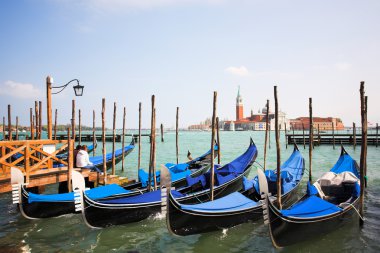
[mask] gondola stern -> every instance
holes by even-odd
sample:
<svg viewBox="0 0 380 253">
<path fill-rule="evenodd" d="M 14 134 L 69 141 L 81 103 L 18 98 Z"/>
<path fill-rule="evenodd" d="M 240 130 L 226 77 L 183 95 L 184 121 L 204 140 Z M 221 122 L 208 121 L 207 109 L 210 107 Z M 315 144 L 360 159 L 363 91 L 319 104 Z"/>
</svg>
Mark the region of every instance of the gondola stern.
<svg viewBox="0 0 380 253">
<path fill-rule="evenodd" d="M 77 212 L 81 212 L 84 221 L 87 226 L 93 229 L 97 229 L 99 227 L 95 227 L 90 224 L 86 218 L 84 198 L 85 198 L 84 194 L 85 188 L 85 182 L 84 178 L 80 172 L 73 170 L 72 173 L 72 189 L 74 193 L 74 197 L 75 211 Z"/>
</svg>

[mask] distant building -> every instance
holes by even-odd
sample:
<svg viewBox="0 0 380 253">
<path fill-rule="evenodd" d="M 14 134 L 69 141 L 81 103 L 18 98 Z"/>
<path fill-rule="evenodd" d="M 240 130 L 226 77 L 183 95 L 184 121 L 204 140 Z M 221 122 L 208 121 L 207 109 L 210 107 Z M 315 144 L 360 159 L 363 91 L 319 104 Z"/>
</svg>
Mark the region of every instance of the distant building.
<svg viewBox="0 0 380 253">
<path fill-rule="evenodd" d="M 317 117 L 313 117 L 313 127 L 314 129 L 325 130 L 329 131 L 330 130 L 344 130 L 344 126 L 342 121 L 340 118 L 326 117 L 328 118 Z M 309 117 L 301 117 L 294 119 L 290 120 L 290 123 L 292 127 L 296 130 L 302 130 L 303 128 L 308 129 L 310 124 Z"/>
<path fill-rule="evenodd" d="M 244 111 L 243 100 L 240 91 L 240 87 L 239 87 L 236 99 L 236 121 L 224 121 L 222 127 L 224 130 L 231 131 L 247 130 L 262 131 L 266 130 L 266 107 L 263 108 L 260 113 L 260 109 L 255 115 L 251 109 L 251 116 L 244 118 Z M 286 113 L 279 111 L 279 128 L 283 130 L 287 124 L 287 129 L 289 129 L 289 121 L 286 117 Z M 274 120 L 275 115 L 270 111 L 268 116 L 269 120 L 270 130 L 274 130 L 275 121 Z"/>
</svg>

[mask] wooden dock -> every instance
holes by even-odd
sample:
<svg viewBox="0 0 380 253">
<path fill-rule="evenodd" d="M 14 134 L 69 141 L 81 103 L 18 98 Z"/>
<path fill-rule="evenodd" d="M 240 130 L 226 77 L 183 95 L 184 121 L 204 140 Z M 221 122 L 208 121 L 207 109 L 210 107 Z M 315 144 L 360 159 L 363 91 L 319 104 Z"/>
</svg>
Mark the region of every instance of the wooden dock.
<svg viewBox="0 0 380 253">
<path fill-rule="evenodd" d="M 341 144 L 346 145 L 361 145 L 362 142 L 361 135 L 355 135 L 352 133 L 340 133 L 336 134 L 328 133 L 322 133 L 318 134 L 314 134 L 314 145 L 333 145 L 334 143 L 337 145 Z M 297 144 L 303 144 L 305 139 L 305 144 L 309 144 L 309 135 L 305 133 L 305 135 L 301 134 L 294 134 L 290 132 L 286 132 L 286 139 L 288 144 L 293 144 L 294 142 Z M 367 145 L 378 145 L 379 141 L 379 136 L 376 134 L 368 134 L 367 141 Z"/>
<path fill-rule="evenodd" d="M 12 190 L 11 183 L 11 167 L 18 168 L 25 175 L 25 182 L 28 188 L 38 188 L 38 193 L 45 188 L 43 187 L 50 184 L 65 183 L 67 191 L 71 191 L 71 174 L 72 170 L 80 171 L 85 178 L 94 185 L 108 183 L 126 184 L 130 181 L 124 177 L 120 177 L 116 175 L 108 175 L 105 181 L 105 176 L 95 172 L 91 172 L 90 169 L 83 169 L 73 168 L 73 162 L 72 151 L 74 147 L 74 141 L 70 139 L 68 140 L 30 140 L 8 141 L 0 141 L 0 193 L 8 192 Z M 67 161 L 56 157 L 57 154 L 67 148 L 69 148 L 69 155 Z M 65 167 L 54 168 L 53 163 L 60 163 Z M 13 156 L 19 154 L 23 156 L 15 156 Z"/>
</svg>

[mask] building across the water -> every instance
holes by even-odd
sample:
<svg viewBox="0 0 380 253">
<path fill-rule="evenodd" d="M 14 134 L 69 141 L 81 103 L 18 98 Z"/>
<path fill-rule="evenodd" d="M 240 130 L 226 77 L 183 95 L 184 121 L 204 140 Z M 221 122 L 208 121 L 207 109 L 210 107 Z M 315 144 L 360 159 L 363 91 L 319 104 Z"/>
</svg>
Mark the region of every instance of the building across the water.
<svg viewBox="0 0 380 253">
<path fill-rule="evenodd" d="M 244 108 L 243 101 L 242 97 L 240 93 L 240 87 L 239 87 L 237 96 L 236 101 L 236 121 L 224 121 L 222 127 L 224 130 L 231 131 L 247 130 L 262 131 L 266 130 L 266 105 L 262 110 L 257 113 L 253 113 L 252 109 L 249 117 L 244 117 Z M 279 129 L 285 130 L 285 124 L 288 130 L 289 128 L 289 121 L 286 117 L 286 113 L 279 111 L 278 116 L 279 114 Z M 275 121 L 274 119 L 275 115 L 270 110 L 268 115 L 270 128 L 272 130 L 274 130 Z"/>
<path fill-rule="evenodd" d="M 330 130 L 344 130 L 345 128 L 341 119 L 340 118 L 326 117 L 328 118 L 317 117 L 313 117 L 313 128 L 325 131 L 325 130 L 329 131 Z M 291 127 L 295 130 L 309 129 L 309 123 L 310 125 L 309 117 L 301 117 L 294 119 L 290 120 Z"/>
</svg>

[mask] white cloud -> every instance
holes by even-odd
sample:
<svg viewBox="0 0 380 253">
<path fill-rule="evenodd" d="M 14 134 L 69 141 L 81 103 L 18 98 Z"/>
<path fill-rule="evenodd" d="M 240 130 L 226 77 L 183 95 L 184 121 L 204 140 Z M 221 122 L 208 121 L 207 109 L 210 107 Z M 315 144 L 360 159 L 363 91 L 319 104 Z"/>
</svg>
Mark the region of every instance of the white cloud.
<svg viewBox="0 0 380 253">
<path fill-rule="evenodd" d="M 248 70 L 245 66 L 236 67 L 232 66 L 225 68 L 225 71 L 231 74 L 241 76 L 246 76 L 250 75 L 249 71 Z"/>
<path fill-rule="evenodd" d="M 25 99 L 28 98 L 36 98 L 41 97 L 42 93 L 39 89 L 33 86 L 33 84 L 27 83 L 21 83 L 9 80 L 4 82 L 4 84 L 0 86 L 0 95 L 10 96 L 12 97 Z"/>
<path fill-rule="evenodd" d="M 339 62 L 341 63 L 337 63 L 333 66 L 336 68 L 341 71 L 345 71 L 350 69 L 353 66 L 349 63 L 345 62 Z"/>
</svg>

